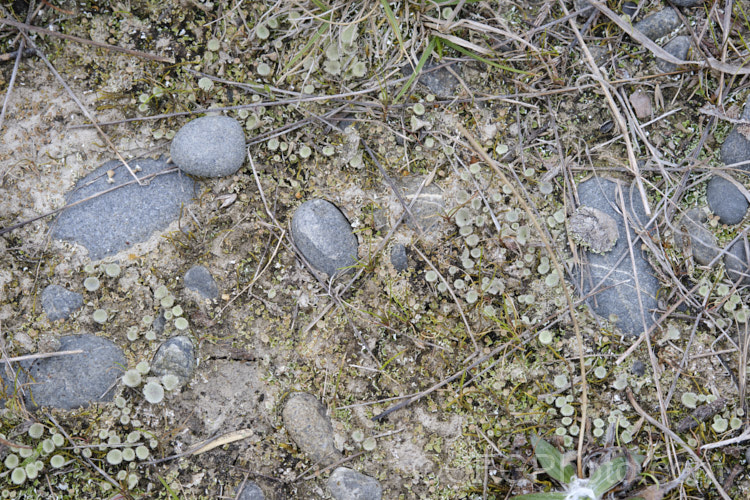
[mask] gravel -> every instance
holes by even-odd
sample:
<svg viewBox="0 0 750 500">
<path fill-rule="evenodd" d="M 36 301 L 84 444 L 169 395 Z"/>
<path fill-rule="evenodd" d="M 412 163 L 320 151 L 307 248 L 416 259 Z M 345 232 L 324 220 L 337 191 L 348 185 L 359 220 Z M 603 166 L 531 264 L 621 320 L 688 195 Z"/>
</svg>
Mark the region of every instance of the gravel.
<svg viewBox="0 0 750 500">
<path fill-rule="evenodd" d="M 74 189 L 65 198 L 69 204 L 119 186 L 124 186 L 65 210 L 57 217 L 52 230 L 52 237 L 77 243 L 87 248 L 91 260 L 98 260 L 125 250 L 136 243 L 146 241 L 155 233 L 164 229 L 179 216 L 181 207 L 190 202 L 193 197 L 195 182 L 177 172 L 154 177 L 145 185 L 139 186 L 125 167 L 117 160 L 106 163 L 79 181 Z M 170 168 L 165 159 L 128 160 L 131 168 L 140 167 L 139 178 Z M 112 175 L 108 182 L 109 170 Z"/>
<path fill-rule="evenodd" d="M 706 196 L 708 204 L 713 213 L 715 213 L 723 224 L 734 225 L 742 221 L 748 209 L 748 201 L 742 193 L 733 183 L 728 180 L 718 176 L 713 176 L 708 184 Z"/>
<path fill-rule="evenodd" d="M 337 467 L 329 477 L 328 482 L 328 488 L 335 500 L 380 500 L 382 497 L 382 487 L 379 481 L 376 479 L 345 467 Z"/>
<path fill-rule="evenodd" d="M 123 374 L 123 367 L 127 366 L 127 361 L 121 349 L 108 339 L 88 334 L 62 337 L 58 351 L 75 350 L 83 350 L 80 354 L 66 355 L 37 359 L 31 366 L 29 375 L 34 382 L 30 387 L 26 403 L 28 409 L 45 406 L 67 410 L 87 406 L 92 402 L 105 402 L 112 401 L 117 380 Z"/>
<path fill-rule="evenodd" d="M 291 234 L 295 244 L 304 257 L 314 268 L 331 276 L 335 275 L 339 270 L 352 266 L 357 263 L 358 244 L 356 236 L 353 234 L 351 226 L 345 217 L 337 207 L 328 201 L 320 199 L 314 199 L 304 203 L 298 207 L 293 216 L 291 226 Z"/>
<path fill-rule="evenodd" d="M 62 319 L 66 319 L 83 305 L 83 296 L 78 293 L 70 291 L 61 286 L 52 284 L 46 287 L 43 291 L 41 297 L 41 302 L 42 308 L 50 321 L 56 321 Z"/>
<path fill-rule="evenodd" d="M 615 324 L 625 335 L 638 336 L 643 330 L 643 323 L 639 301 L 639 290 L 635 287 L 634 269 L 640 286 L 640 297 L 643 307 L 643 315 L 647 329 L 654 323 L 652 312 L 657 306 L 656 296 L 660 285 L 632 229 L 626 226 L 622 216 L 614 207 L 620 207 L 619 198 L 616 194 L 617 183 L 611 180 L 595 177 L 578 185 L 578 193 L 581 204 L 598 210 L 608 215 L 616 222 L 620 236 L 610 251 L 601 254 L 586 250 L 583 268 L 575 267 L 576 282 L 583 284 L 583 295 L 594 294 L 587 302 L 598 315 L 606 319 L 615 318 Z M 648 221 L 637 190 L 631 186 L 621 185 L 629 220 L 640 225 Z M 628 240 L 628 233 L 632 244 L 633 259 L 631 261 Z"/>
<path fill-rule="evenodd" d="M 236 173 L 244 163 L 246 155 L 244 130 L 240 124 L 232 118 L 225 116 L 205 116 L 189 122 L 178 131 L 172 141 L 171 152 L 172 161 L 185 173 L 200 177 L 223 177 Z"/>
<path fill-rule="evenodd" d="M 316 397 L 308 393 L 295 392 L 290 395 L 284 407 L 282 414 L 284 425 L 289 435 L 303 453 L 307 455 L 311 461 L 326 466 L 336 462 L 342 458 L 341 453 L 335 448 L 332 425 L 326 413 L 326 409 Z"/>
</svg>

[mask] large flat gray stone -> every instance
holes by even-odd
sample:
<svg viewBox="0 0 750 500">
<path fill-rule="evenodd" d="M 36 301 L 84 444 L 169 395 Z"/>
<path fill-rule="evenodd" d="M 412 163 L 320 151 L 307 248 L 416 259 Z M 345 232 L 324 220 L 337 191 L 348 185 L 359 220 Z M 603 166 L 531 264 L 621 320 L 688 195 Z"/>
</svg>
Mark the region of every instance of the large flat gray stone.
<svg viewBox="0 0 750 500">
<path fill-rule="evenodd" d="M 594 208 L 609 215 L 618 225 L 619 237 L 610 251 L 601 253 L 585 250 L 585 264 L 575 268 L 575 279 L 582 284 L 584 295 L 594 294 L 587 302 L 594 312 L 605 319 L 614 319 L 616 327 L 626 335 L 640 335 L 643 330 L 643 316 L 648 329 L 654 322 L 654 310 L 657 306 L 656 296 L 659 288 L 659 283 L 634 231 L 627 225 L 616 207 L 621 206 L 616 195 L 617 182 L 601 178 L 595 177 L 582 183 L 578 187 L 579 198 L 582 205 Z M 637 191 L 626 185 L 620 183 L 630 221 L 638 227 L 643 227 L 648 220 Z M 627 233 L 633 245 L 631 260 Z M 634 275 L 638 276 L 640 288 L 636 287 Z M 642 314 L 639 305 L 638 294 L 643 304 Z M 623 255 L 622 262 L 617 263 Z"/>
<path fill-rule="evenodd" d="M 151 178 L 147 185 L 140 186 L 135 183 L 124 185 L 135 180 L 123 165 L 117 160 L 106 163 L 79 181 L 65 199 L 68 204 L 79 201 L 119 186 L 124 186 L 65 210 L 56 218 L 52 231 L 53 237 L 78 243 L 87 249 L 92 260 L 98 260 L 126 249 L 136 243 L 145 241 L 153 234 L 164 229 L 179 216 L 182 205 L 190 202 L 194 194 L 194 181 L 177 171 Z M 140 159 L 128 161 L 132 169 L 140 166 L 139 178 L 173 167 L 164 160 Z M 112 171 L 111 182 L 107 171 Z"/>
</svg>

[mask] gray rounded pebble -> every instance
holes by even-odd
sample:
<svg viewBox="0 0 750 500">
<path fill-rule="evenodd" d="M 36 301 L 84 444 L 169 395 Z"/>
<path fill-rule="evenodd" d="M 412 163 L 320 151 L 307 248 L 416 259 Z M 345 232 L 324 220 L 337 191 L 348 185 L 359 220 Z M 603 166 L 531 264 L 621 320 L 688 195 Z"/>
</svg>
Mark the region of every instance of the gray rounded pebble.
<svg viewBox="0 0 750 500">
<path fill-rule="evenodd" d="M 461 65 L 456 63 L 452 63 L 448 66 L 441 62 L 437 62 L 430 60 L 423 66 L 417 82 L 423 85 L 438 98 L 447 98 L 457 94 L 461 90 L 461 85 L 459 81 L 453 73 L 461 75 Z M 402 69 L 402 74 L 407 77 L 412 75 L 413 69 L 411 64 L 407 64 Z"/>
<path fill-rule="evenodd" d="M 721 149 L 721 160 L 726 165 L 730 165 L 750 160 L 750 139 L 748 136 L 747 127 L 736 127 L 732 129 L 723 142 Z M 750 120 L 750 96 L 748 96 L 744 105 L 741 117 L 744 120 Z M 750 172 L 750 164 L 742 165 L 734 168 Z"/>
<path fill-rule="evenodd" d="M 345 467 L 337 467 L 329 477 L 327 484 L 332 497 L 336 500 L 381 500 L 382 496 L 382 487 L 379 481 L 374 478 Z"/>
<path fill-rule="evenodd" d="M 395 244 L 391 251 L 391 262 L 395 269 L 399 272 L 406 270 L 409 266 L 408 259 L 405 246 L 401 244 Z"/>
<path fill-rule="evenodd" d="M 49 285 L 43 291 L 41 297 L 41 305 L 49 320 L 54 321 L 61 319 L 67 319 L 71 314 L 82 306 L 83 302 L 83 296 L 78 293 L 70 291 L 59 285 Z"/>
<path fill-rule="evenodd" d="M 313 199 L 300 205 L 292 218 L 291 232 L 294 242 L 301 253 L 314 268 L 332 276 L 340 270 L 354 265 L 357 261 L 358 243 L 349 223 L 345 217 L 337 207 L 328 201 L 320 199 Z"/>
<path fill-rule="evenodd" d="M 691 44 L 691 38 L 688 36 L 677 36 L 663 47 L 666 52 L 681 60 L 686 60 Z M 662 59 L 657 59 L 657 66 L 663 73 L 669 73 L 678 70 L 678 65 Z"/>
<path fill-rule="evenodd" d="M 719 254 L 720 250 L 717 245 L 715 236 L 705 225 L 708 218 L 704 210 L 697 208 L 693 208 L 684 213 L 674 225 L 675 233 L 675 240 L 679 248 L 685 252 L 690 251 L 696 262 L 701 265 L 707 265 Z"/>
<path fill-rule="evenodd" d="M 92 260 L 98 260 L 126 249 L 132 245 L 146 240 L 155 232 L 164 229 L 179 216 L 181 207 L 191 201 L 194 191 L 194 181 L 176 172 L 151 178 L 149 183 L 142 186 L 137 185 L 129 172 L 119 161 L 109 161 L 78 182 L 75 189 L 66 196 L 66 203 L 70 204 L 105 191 L 110 191 L 63 211 L 57 218 L 52 231 L 53 238 L 72 241 L 86 247 Z M 128 161 L 131 168 L 142 168 L 137 174 L 139 178 L 171 168 L 164 159 L 136 159 Z M 114 172 L 109 182 L 108 171 Z M 113 189 L 124 184 L 129 185 Z"/>
<path fill-rule="evenodd" d="M 196 363 L 193 345 L 188 336 L 177 336 L 168 340 L 161 345 L 153 357 L 151 364 L 151 373 L 159 377 L 170 374 L 177 376 L 180 381 L 180 386 L 186 384 L 192 376 Z"/>
<path fill-rule="evenodd" d="M 651 40 L 654 40 L 666 36 L 682 24 L 681 20 L 677 12 L 669 6 L 648 16 L 635 24 L 634 28 L 640 31 Z"/>
<path fill-rule="evenodd" d="M 162 311 L 155 317 L 153 322 L 151 326 L 155 333 L 158 335 L 162 334 L 166 325 L 166 320 Z"/>
<path fill-rule="evenodd" d="M 219 294 L 218 287 L 209 270 L 205 267 L 197 264 L 187 271 L 184 277 L 184 286 L 189 290 L 197 293 L 202 297 L 206 299 L 213 299 L 218 298 Z"/>
<path fill-rule="evenodd" d="M 241 125 L 234 119 L 226 116 L 205 116 L 189 122 L 180 129 L 173 138 L 171 149 L 172 161 L 185 173 L 200 177 L 223 177 L 236 173 L 243 164 L 246 156 L 244 131 Z"/>
<path fill-rule="evenodd" d="M 636 359 L 631 367 L 631 373 L 634 375 L 638 376 L 642 376 L 645 374 L 646 366 L 643 362 L 643 361 Z"/>
<path fill-rule="evenodd" d="M 251 481 L 247 481 L 238 496 L 236 496 L 237 500 L 265 500 L 265 496 L 261 488 L 255 483 Z"/>
<path fill-rule="evenodd" d="M 737 224 L 743 220 L 748 208 L 748 201 L 739 189 L 731 182 L 719 176 L 713 176 L 709 182 L 707 188 L 707 198 L 708 204 L 713 213 L 717 215 L 723 224 L 732 225 Z"/>
<path fill-rule="evenodd" d="M 341 453 L 335 448 L 332 425 L 326 413 L 326 409 L 316 397 L 307 393 L 296 392 L 291 394 L 286 401 L 282 414 L 284 425 L 289 435 L 303 453 L 307 455 L 311 460 L 324 466 L 334 463 L 342 458 Z"/>
<path fill-rule="evenodd" d="M 29 408 L 48 406 L 67 410 L 86 406 L 90 403 L 112 401 L 116 382 L 123 372 L 123 367 L 127 366 L 127 361 L 121 349 L 108 339 L 88 334 L 81 335 L 61 337 L 59 351 L 76 350 L 81 349 L 83 353 L 38 359 L 31 365 L 29 376 L 34 382 L 30 387 L 26 403 Z"/>
<path fill-rule="evenodd" d="M 750 259 L 745 247 L 745 241 L 739 238 L 729 249 L 724 258 L 725 268 L 730 279 L 735 283 L 739 281 L 739 286 L 750 285 Z"/>
<path fill-rule="evenodd" d="M 605 319 L 615 316 L 615 325 L 626 335 L 636 336 L 641 334 L 644 327 L 649 328 L 654 322 L 653 312 L 658 306 L 656 298 L 660 285 L 632 228 L 626 227 L 622 216 L 619 212 L 620 203 L 616 192 L 618 183 L 604 178 L 594 177 L 578 185 L 578 193 L 581 204 L 594 208 L 609 215 L 616 222 L 620 236 L 610 251 L 603 254 L 586 251 L 588 265 L 576 267 L 574 279 L 583 285 L 583 296 L 594 296 L 586 301 L 594 312 Z M 648 222 L 638 191 L 633 186 L 621 185 L 622 193 L 628 213 L 628 219 L 638 227 Z M 634 278 L 634 268 L 638 276 L 639 291 Z M 628 240 L 633 242 L 632 253 L 629 245 Z M 641 312 L 639 301 L 644 308 Z"/>
</svg>

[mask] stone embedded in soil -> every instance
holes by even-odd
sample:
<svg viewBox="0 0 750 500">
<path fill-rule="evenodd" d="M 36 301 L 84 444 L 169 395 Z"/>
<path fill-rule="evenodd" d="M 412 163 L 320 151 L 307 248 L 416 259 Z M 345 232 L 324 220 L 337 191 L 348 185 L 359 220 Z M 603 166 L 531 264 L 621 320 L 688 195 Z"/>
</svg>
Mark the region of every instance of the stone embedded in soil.
<svg viewBox="0 0 750 500">
<path fill-rule="evenodd" d="M 374 478 L 360 473 L 346 467 L 337 467 L 329 477 L 327 484 L 332 497 L 336 500 L 380 500 L 382 497 L 382 487 L 379 481 Z"/>
<path fill-rule="evenodd" d="M 406 270 L 409 266 L 408 258 L 406 248 L 403 244 L 395 244 L 391 251 L 391 262 L 395 269 L 399 272 Z"/>
<path fill-rule="evenodd" d="M 83 305 L 83 296 L 78 293 L 70 291 L 59 285 L 52 284 L 46 287 L 41 294 L 41 302 L 42 308 L 50 321 L 55 321 L 61 319 L 66 319 Z"/>
<path fill-rule="evenodd" d="M 627 335 L 639 335 L 643 330 L 643 322 L 648 329 L 654 322 L 653 310 L 657 308 L 656 296 L 659 289 L 659 283 L 633 230 L 625 225 L 622 215 L 613 207 L 620 207 L 619 197 L 615 194 L 619 183 L 611 180 L 595 177 L 578 185 L 578 195 L 582 205 L 598 209 L 611 217 L 617 223 L 620 236 L 610 251 L 602 254 L 586 251 L 583 264 L 574 269 L 576 283 L 582 283 L 583 296 L 594 295 L 586 301 L 594 312 L 605 319 L 616 318 L 615 326 Z M 637 188 L 621 185 L 629 220 L 639 228 L 648 221 Z M 639 291 L 636 287 L 634 276 L 634 267 L 640 286 L 640 297 L 643 307 L 643 316 L 639 304 Z M 631 261 L 627 234 L 632 244 L 633 257 Z M 622 262 L 616 264 L 623 257 Z"/>
<path fill-rule="evenodd" d="M 282 412 L 283 422 L 288 434 L 302 452 L 308 456 L 311 461 L 326 466 L 336 462 L 342 458 L 341 453 L 335 448 L 332 425 L 326 413 L 326 407 L 314 396 L 307 393 L 296 392 L 289 396 Z"/>
<path fill-rule="evenodd" d="M 234 119 L 226 116 L 205 116 L 189 122 L 180 129 L 173 138 L 170 152 L 173 162 L 185 173 L 200 177 L 223 177 L 236 173 L 244 163 L 246 155 L 244 130 L 241 125 Z"/>
<path fill-rule="evenodd" d="M 236 495 L 237 500 L 265 500 L 265 496 L 261 488 L 255 483 L 251 481 L 247 481 L 244 486 L 237 496 Z"/>
<path fill-rule="evenodd" d="M 730 279 L 739 286 L 750 285 L 750 254 L 746 251 L 744 239 L 741 238 L 728 249 L 728 253 L 724 257 L 725 268 Z"/>
<path fill-rule="evenodd" d="M 669 6 L 644 18 L 632 27 L 640 31 L 651 40 L 657 39 L 667 35 L 682 24 L 681 20 L 677 12 Z"/>
<path fill-rule="evenodd" d="M 424 179 L 420 177 L 409 177 L 397 181 L 396 185 L 407 206 L 411 205 L 410 209 L 411 213 L 414 217 L 423 231 L 429 231 L 435 228 L 441 220 L 441 216 L 445 211 L 443 194 L 441 189 L 433 183 L 423 187 L 420 192 L 419 188 Z M 412 217 L 407 215 L 405 221 L 409 227 L 416 230 L 416 224 Z M 419 196 L 415 196 L 419 190 Z"/>
<path fill-rule="evenodd" d="M 134 244 L 148 240 L 154 233 L 164 229 L 179 216 L 181 207 L 190 202 L 194 194 L 194 181 L 177 172 L 153 177 L 140 187 L 120 161 L 109 161 L 78 182 L 75 189 L 66 196 L 66 203 L 73 203 L 121 185 L 125 186 L 81 203 L 65 210 L 55 220 L 52 230 L 52 236 L 61 240 L 76 242 L 87 249 L 92 260 L 98 260 L 117 253 L 130 247 Z M 135 174 L 140 178 L 172 167 L 163 160 L 140 159 L 127 161 L 132 169 L 140 166 L 141 170 Z"/>
<path fill-rule="evenodd" d="M 428 61 L 423 67 L 418 79 L 418 82 L 426 87 L 438 98 L 448 98 L 457 94 L 461 88 L 460 82 L 452 72 L 460 75 L 461 71 L 461 66 L 456 63 L 446 64 L 442 62 L 438 62 Z M 413 72 L 413 68 L 411 64 L 407 64 L 402 69 L 402 73 L 407 77 L 411 76 Z"/>
<path fill-rule="evenodd" d="M 714 234 L 705 226 L 708 218 L 704 210 L 697 208 L 693 208 L 684 213 L 674 225 L 674 232 L 675 240 L 679 248 L 684 252 L 691 252 L 693 257 L 698 264 L 706 266 L 720 253 Z"/>
<path fill-rule="evenodd" d="M 177 336 L 168 340 L 161 345 L 153 357 L 151 364 L 151 373 L 156 376 L 160 377 L 168 374 L 172 374 L 178 377 L 181 386 L 187 383 L 192 376 L 196 363 L 193 345 L 188 336 Z"/>
<path fill-rule="evenodd" d="M 318 199 L 313 199 L 299 206 L 292 217 L 291 234 L 296 246 L 312 267 L 331 276 L 335 275 L 339 270 L 353 266 L 357 262 L 358 242 L 347 219 L 336 206 L 326 200 Z"/>
<path fill-rule="evenodd" d="M 183 281 L 185 288 L 198 294 L 205 299 L 213 299 L 218 298 L 219 294 L 217 285 L 209 270 L 206 267 L 199 265 L 194 266 L 186 272 Z"/>
<path fill-rule="evenodd" d="M 717 215 L 722 224 L 735 225 L 742 221 L 748 209 L 748 201 L 742 193 L 733 183 L 728 180 L 718 176 L 713 176 L 708 184 L 706 194 L 708 205 L 713 213 Z"/>
<path fill-rule="evenodd" d="M 80 354 L 65 355 L 36 359 L 29 369 L 30 384 L 26 402 L 28 408 L 43 407 L 53 407 L 67 410 L 87 406 L 92 402 L 105 402 L 112 401 L 117 380 L 124 372 L 123 368 L 127 366 L 127 361 L 121 349 L 108 339 L 89 334 L 61 337 L 58 351 L 83 350 Z"/>
<path fill-rule="evenodd" d="M 688 36 L 677 36 L 663 47 L 666 52 L 681 60 L 685 60 L 691 45 L 691 38 Z M 656 65 L 663 73 L 669 73 L 678 70 L 678 65 L 662 59 L 657 59 Z"/>
<path fill-rule="evenodd" d="M 685 7 L 688 8 L 692 7 L 696 7 L 703 4 L 706 0 L 673 0 L 674 5 L 681 7 Z"/>
</svg>

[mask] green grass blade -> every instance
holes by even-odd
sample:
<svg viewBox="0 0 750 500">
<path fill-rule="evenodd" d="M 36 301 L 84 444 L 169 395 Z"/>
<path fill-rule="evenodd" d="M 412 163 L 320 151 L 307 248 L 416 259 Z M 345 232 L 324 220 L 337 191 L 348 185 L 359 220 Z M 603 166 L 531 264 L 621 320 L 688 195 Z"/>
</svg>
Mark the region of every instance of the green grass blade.
<svg viewBox="0 0 750 500">
<path fill-rule="evenodd" d="M 472 52 L 461 46 L 447 40 L 441 38 L 441 42 L 447 46 L 450 47 L 459 52 L 478 61 L 499 69 L 521 74 L 534 76 L 534 73 L 529 72 L 502 65 Z"/>
<path fill-rule="evenodd" d="M 435 37 L 433 37 L 421 57 L 414 71 L 407 81 L 404 86 L 394 99 L 394 103 L 397 103 L 411 87 L 419 75 L 419 74 L 434 50 L 437 42 Z"/>
<path fill-rule="evenodd" d="M 535 455 L 539 463 L 543 468 L 547 474 L 562 484 L 566 484 L 570 482 L 575 472 L 573 468 L 570 464 L 564 465 L 564 457 L 556 448 L 537 436 L 535 443 L 532 439 L 532 443 L 535 449 Z"/>
<path fill-rule="evenodd" d="M 397 39 L 400 49 L 404 52 L 403 38 L 399 26 L 398 22 L 395 15 L 389 5 L 388 0 L 381 0 L 381 4 L 385 13 L 387 20 L 393 31 Z"/>
</svg>

